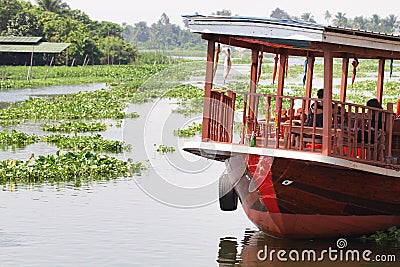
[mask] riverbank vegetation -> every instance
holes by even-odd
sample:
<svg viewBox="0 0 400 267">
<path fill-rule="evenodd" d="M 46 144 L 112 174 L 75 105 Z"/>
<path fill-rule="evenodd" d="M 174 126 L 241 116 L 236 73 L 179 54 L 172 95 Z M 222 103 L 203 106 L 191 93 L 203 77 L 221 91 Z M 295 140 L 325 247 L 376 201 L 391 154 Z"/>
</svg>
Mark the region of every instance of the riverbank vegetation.
<svg viewBox="0 0 400 267">
<path fill-rule="evenodd" d="M 25 36 L 38 36 L 43 37 L 45 41 L 71 43 L 70 47 L 55 59 L 56 64 L 76 65 L 99 64 L 126 64 L 131 62 L 135 59 L 136 49 L 122 38 L 123 27 L 115 23 L 104 21 L 95 21 L 90 19 L 88 15 L 79 10 L 72 10 L 65 2 L 59 1 L 53 1 L 39 0 L 33 5 L 31 1 L 23 0 L 0 0 L 0 12 L 2 15 L 0 19 L 0 31 L 1 35 Z M 34 59 L 37 65 L 47 64 L 51 61 L 51 57 L 46 57 L 35 55 Z"/>
<path fill-rule="evenodd" d="M 31 71 L 31 78 L 27 80 L 28 67 L 24 66 L 0 66 L 0 90 L 10 89 L 29 88 L 43 86 L 49 86 L 86 83 L 117 83 L 135 81 L 142 82 L 157 73 L 171 66 L 168 61 L 164 64 L 143 64 L 121 65 L 111 65 L 77 66 L 73 67 L 61 66 L 54 66 L 50 68 L 45 66 L 34 66 Z M 152 56 L 147 57 L 150 62 L 152 60 L 161 61 L 161 54 L 159 58 L 155 58 Z M 173 60 L 170 64 L 174 64 Z"/>
<path fill-rule="evenodd" d="M 390 14 L 382 19 L 378 14 L 373 14 L 371 17 L 357 16 L 353 18 L 346 17 L 345 13 L 340 11 L 335 14 L 331 14 L 329 10 L 326 10 L 324 16 L 326 24 L 341 27 L 353 28 L 358 29 L 370 31 L 388 33 L 388 34 L 393 33 L 397 30 L 398 24 L 396 15 Z M 273 18 L 284 19 L 298 20 L 306 22 L 317 23 L 313 15 L 309 12 L 304 12 L 299 16 L 289 14 L 285 11 L 277 7 L 271 12 L 269 16 Z"/>
</svg>

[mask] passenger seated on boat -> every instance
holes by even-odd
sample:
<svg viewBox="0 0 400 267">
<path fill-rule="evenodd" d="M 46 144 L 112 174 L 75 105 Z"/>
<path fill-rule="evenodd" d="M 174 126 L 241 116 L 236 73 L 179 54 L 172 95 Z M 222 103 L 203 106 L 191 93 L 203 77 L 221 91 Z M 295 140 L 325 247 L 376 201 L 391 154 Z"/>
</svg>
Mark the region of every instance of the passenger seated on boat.
<svg viewBox="0 0 400 267">
<path fill-rule="evenodd" d="M 294 120 L 296 119 L 295 114 L 295 109 L 291 108 L 293 109 L 288 109 L 287 113 L 288 117 L 287 120 L 291 120 L 290 119 Z"/>
<path fill-rule="evenodd" d="M 316 127 L 323 127 L 323 105 L 321 101 L 317 101 L 317 102 L 312 104 L 310 108 L 308 116 L 308 120 L 307 125 L 310 126 L 314 126 L 314 114 L 316 114 L 316 122 L 315 120 Z M 322 99 L 324 94 L 324 89 L 320 89 L 317 91 L 317 95 L 318 99 Z"/>
<path fill-rule="evenodd" d="M 372 110 L 372 114 L 370 123 L 371 125 L 371 131 L 370 140 L 372 144 L 374 144 L 375 138 L 375 130 L 378 129 L 378 131 L 382 129 L 382 112 L 376 111 L 377 110 Z M 368 100 L 366 104 L 368 107 L 372 107 L 384 110 L 379 101 L 375 98 L 372 99 Z M 368 127 L 369 129 L 368 122 L 365 126 L 364 135 L 364 142 L 368 144 Z M 362 140 L 362 128 L 358 130 L 357 138 L 357 142 L 361 142 Z M 375 116 L 377 112 L 378 114 L 378 124 L 376 128 L 375 121 Z"/>
<path fill-rule="evenodd" d="M 286 109 L 282 109 L 281 112 L 281 122 L 284 122 L 288 120 L 287 110 Z"/>
<path fill-rule="evenodd" d="M 296 112 L 295 119 L 298 120 L 305 121 L 307 117 L 303 112 L 303 109 L 302 108 L 298 108 Z"/>
</svg>

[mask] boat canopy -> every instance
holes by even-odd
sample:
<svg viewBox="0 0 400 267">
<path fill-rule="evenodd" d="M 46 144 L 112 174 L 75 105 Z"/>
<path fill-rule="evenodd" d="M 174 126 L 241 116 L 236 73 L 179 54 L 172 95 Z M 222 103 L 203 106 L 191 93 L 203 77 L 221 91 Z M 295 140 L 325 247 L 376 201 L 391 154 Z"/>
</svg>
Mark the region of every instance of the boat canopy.
<svg viewBox="0 0 400 267">
<path fill-rule="evenodd" d="M 183 17 L 187 20 L 189 28 L 192 32 L 202 34 L 203 39 L 210 40 L 229 45 L 272 53 L 280 53 L 284 52 L 291 55 L 300 56 L 306 56 L 312 53 L 317 57 L 323 57 L 323 51 L 328 50 L 332 52 L 334 57 L 339 58 L 356 57 L 361 59 L 365 58 L 374 59 L 386 58 L 391 59 L 400 59 L 400 36 L 392 34 L 385 34 L 376 32 L 330 26 L 293 20 L 287 20 L 268 18 L 245 17 L 239 16 L 215 16 L 187 15 Z"/>
</svg>

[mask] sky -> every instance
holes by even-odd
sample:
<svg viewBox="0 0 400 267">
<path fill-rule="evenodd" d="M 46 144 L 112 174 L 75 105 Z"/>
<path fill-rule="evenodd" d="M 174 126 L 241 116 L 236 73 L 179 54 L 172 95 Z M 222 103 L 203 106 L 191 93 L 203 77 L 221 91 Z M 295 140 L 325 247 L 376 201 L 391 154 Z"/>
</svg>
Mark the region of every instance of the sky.
<svg viewBox="0 0 400 267">
<path fill-rule="evenodd" d="M 157 22 L 164 11 L 170 19 L 170 22 L 174 24 L 183 25 L 181 15 L 198 13 L 205 15 L 210 15 L 214 12 L 225 9 L 231 11 L 233 15 L 260 17 L 269 17 L 272 11 L 277 7 L 286 11 L 289 15 L 298 16 L 306 12 L 310 12 L 318 23 L 326 24 L 324 16 L 327 9 L 333 16 L 338 12 L 345 13 L 347 18 L 353 18 L 357 16 L 371 17 L 372 14 L 377 14 L 382 17 L 386 17 L 390 14 L 394 14 L 400 17 L 400 2 L 396 0 L 366 1 L 364 0 L 336 0 L 332 1 L 316 0 L 239 0 L 160 0 L 114 0 L 110 1 L 102 0 L 63 0 L 73 9 L 79 9 L 88 14 L 91 19 L 111 21 L 120 24 L 124 22 L 128 24 L 133 25 L 140 21 L 146 21 L 149 26 L 153 23 Z"/>
</svg>

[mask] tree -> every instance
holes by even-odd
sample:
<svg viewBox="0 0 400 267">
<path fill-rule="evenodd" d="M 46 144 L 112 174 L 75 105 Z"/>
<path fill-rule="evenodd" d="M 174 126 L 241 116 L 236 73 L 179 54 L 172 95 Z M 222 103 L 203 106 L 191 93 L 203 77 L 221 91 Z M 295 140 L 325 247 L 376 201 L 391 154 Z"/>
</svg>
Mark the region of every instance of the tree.
<svg viewBox="0 0 400 267">
<path fill-rule="evenodd" d="M 87 14 L 80 10 L 69 10 L 64 13 L 64 14 L 74 20 L 76 20 L 82 23 L 87 25 L 91 25 L 92 23 L 92 21 Z"/>
<path fill-rule="evenodd" d="M 159 24 L 166 25 L 170 24 L 170 20 L 168 16 L 164 13 L 162 13 L 161 17 L 158 22 Z"/>
<path fill-rule="evenodd" d="M 276 9 L 271 12 L 270 16 L 271 18 L 286 19 L 291 19 L 291 18 L 288 14 L 288 13 L 283 10 L 281 10 L 281 9 L 277 7 Z"/>
<path fill-rule="evenodd" d="M 143 22 L 136 23 L 134 28 L 133 35 L 136 40 L 140 42 L 147 42 L 150 38 L 150 34 L 149 29 L 146 22 L 142 21 Z"/>
<path fill-rule="evenodd" d="M 391 14 L 385 19 L 384 23 L 386 30 L 387 33 L 393 33 L 396 27 L 397 23 L 397 16 L 393 15 L 395 14 Z"/>
<path fill-rule="evenodd" d="M 232 12 L 230 10 L 226 10 L 224 9 L 220 11 L 216 11 L 215 13 L 211 13 L 214 15 L 221 16 L 232 16 Z"/>
<path fill-rule="evenodd" d="M 39 23 L 37 18 L 32 12 L 26 11 L 22 11 L 14 16 L 14 18 L 8 21 L 7 29 L 6 33 L 7 35 L 20 36 L 43 36 L 43 28 L 41 24 Z"/>
<path fill-rule="evenodd" d="M 9 20 L 13 19 L 22 9 L 23 8 L 21 2 L 17 0 L 0 0 L 0 15 L 1 13 L 0 20 L 0 33 L 7 31 L 7 27 Z"/>
<path fill-rule="evenodd" d="M 326 9 L 325 16 L 324 14 L 325 19 L 327 22 L 327 24 L 330 24 L 330 20 L 332 17 L 331 13 L 327 10 Z"/>
<path fill-rule="evenodd" d="M 312 13 L 303 13 L 300 18 L 302 19 L 300 20 L 307 22 L 316 23 L 315 19 L 314 18 L 311 14 Z"/>
<path fill-rule="evenodd" d="M 353 23 L 352 28 L 360 29 L 365 30 L 367 28 L 368 20 L 362 16 L 357 16 L 353 19 Z"/>
<path fill-rule="evenodd" d="M 121 38 L 113 36 L 108 36 L 100 40 L 100 46 L 103 54 L 102 63 L 105 64 L 126 64 L 134 59 L 135 51 L 132 47 L 126 44 Z"/>
<path fill-rule="evenodd" d="M 345 13 L 339 12 L 335 15 L 335 18 L 333 19 L 333 23 L 335 26 L 342 27 L 348 27 L 348 20 L 345 15 Z"/>
<path fill-rule="evenodd" d="M 119 25 L 115 23 L 106 21 L 104 21 L 98 22 L 96 21 L 92 23 L 92 29 L 96 32 L 96 36 L 97 35 L 104 38 L 108 36 L 122 37 L 123 28 Z"/>
<path fill-rule="evenodd" d="M 39 7 L 47 11 L 53 12 L 55 13 L 59 13 L 59 14 L 65 11 L 70 9 L 69 5 L 67 3 L 63 2 L 60 0 L 37 0 L 37 3 Z"/>
</svg>

